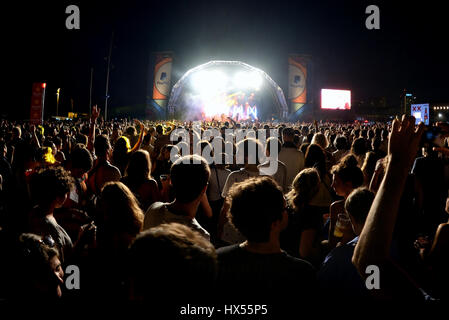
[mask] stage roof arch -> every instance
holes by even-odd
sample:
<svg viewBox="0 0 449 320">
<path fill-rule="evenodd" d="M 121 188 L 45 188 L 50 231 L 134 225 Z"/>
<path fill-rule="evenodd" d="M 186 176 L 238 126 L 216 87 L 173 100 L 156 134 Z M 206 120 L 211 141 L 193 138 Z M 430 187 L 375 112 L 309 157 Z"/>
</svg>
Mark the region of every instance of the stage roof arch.
<svg viewBox="0 0 449 320">
<path fill-rule="evenodd" d="M 189 77 L 197 72 L 214 67 L 229 66 L 239 67 L 245 70 L 258 73 L 267 84 L 270 84 L 266 88 L 270 90 L 276 104 L 276 106 L 279 112 L 279 116 L 283 119 L 287 118 L 288 114 L 288 106 L 283 91 L 280 87 L 267 73 L 262 70 L 240 61 L 228 61 L 214 60 L 195 67 L 187 71 L 177 82 L 172 88 L 167 108 L 171 110 L 175 109 L 179 100 L 183 93 L 185 85 L 188 83 Z"/>
</svg>

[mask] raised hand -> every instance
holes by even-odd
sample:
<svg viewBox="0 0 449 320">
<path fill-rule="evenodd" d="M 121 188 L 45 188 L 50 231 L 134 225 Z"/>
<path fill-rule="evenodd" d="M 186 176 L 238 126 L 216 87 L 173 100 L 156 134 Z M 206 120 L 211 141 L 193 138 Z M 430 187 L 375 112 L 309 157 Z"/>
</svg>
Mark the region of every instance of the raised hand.
<svg viewBox="0 0 449 320">
<path fill-rule="evenodd" d="M 392 160 L 401 162 L 407 169 L 410 167 L 415 157 L 422 134 L 424 130 L 424 124 L 421 122 L 415 130 L 415 117 L 403 115 L 402 120 L 396 118 L 393 122 L 392 126 L 392 130 L 390 134 L 388 148 L 388 153 L 391 157 Z"/>
<path fill-rule="evenodd" d="M 100 108 L 97 107 L 97 105 L 94 105 L 92 108 L 91 115 L 91 119 L 94 120 L 95 120 L 99 117 L 100 113 Z"/>
</svg>

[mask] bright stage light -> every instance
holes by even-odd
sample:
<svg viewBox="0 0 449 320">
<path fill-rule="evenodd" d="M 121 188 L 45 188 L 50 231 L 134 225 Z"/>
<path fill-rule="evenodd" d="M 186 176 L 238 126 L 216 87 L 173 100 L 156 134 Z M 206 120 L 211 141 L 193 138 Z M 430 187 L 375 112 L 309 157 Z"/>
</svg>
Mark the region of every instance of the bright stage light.
<svg viewBox="0 0 449 320">
<path fill-rule="evenodd" d="M 197 108 L 201 110 L 202 117 L 209 118 L 214 118 L 236 114 L 238 114 L 239 119 L 246 119 L 250 117 L 256 117 L 257 109 L 248 113 L 247 106 L 256 107 L 255 92 L 259 90 L 263 83 L 264 78 L 260 72 L 251 70 L 236 72 L 228 72 L 224 69 L 210 69 L 208 70 L 201 70 L 192 74 L 189 80 L 190 87 L 193 91 L 192 99 L 194 99 Z M 236 105 L 241 111 L 235 110 Z"/>
<path fill-rule="evenodd" d="M 252 71 L 254 72 L 241 72 L 234 75 L 233 82 L 234 86 L 238 88 L 251 88 L 257 90 L 259 89 L 262 83 L 262 78 L 259 73 Z"/>
<path fill-rule="evenodd" d="M 197 91 L 203 95 L 209 95 L 218 93 L 225 90 L 228 82 L 228 78 L 220 71 L 202 71 L 193 75 L 192 80 L 193 85 L 196 91 Z"/>
</svg>

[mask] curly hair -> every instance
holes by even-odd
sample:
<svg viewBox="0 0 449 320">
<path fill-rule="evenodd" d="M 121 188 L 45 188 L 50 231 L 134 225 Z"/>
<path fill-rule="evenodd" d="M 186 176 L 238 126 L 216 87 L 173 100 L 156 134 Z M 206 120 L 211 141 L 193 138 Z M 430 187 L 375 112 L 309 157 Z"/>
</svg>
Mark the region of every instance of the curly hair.
<svg viewBox="0 0 449 320">
<path fill-rule="evenodd" d="M 64 168 L 59 166 L 57 167 L 51 167 L 38 169 L 32 176 L 30 185 L 32 198 L 36 203 L 42 207 L 47 207 L 58 198 L 62 198 L 70 191 L 74 184 L 74 180 Z"/>
<path fill-rule="evenodd" d="M 38 235 L 29 233 L 23 233 L 13 240 L 14 250 L 12 260 L 17 264 L 12 271 L 14 280 L 10 293 L 20 299 L 29 299 L 38 300 L 42 299 L 55 298 L 56 290 L 51 291 L 57 286 L 54 273 L 51 267 L 51 261 L 54 256 L 59 258 L 58 251 L 54 248 L 47 245 Z"/>
<path fill-rule="evenodd" d="M 344 182 L 351 182 L 354 189 L 360 186 L 364 183 L 364 176 L 362 170 L 358 166 L 358 162 L 356 158 L 353 154 L 349 154 L 342 158 L 338 164 L 332 167 L 331 173 L 336 175 Z"/>
</svg>

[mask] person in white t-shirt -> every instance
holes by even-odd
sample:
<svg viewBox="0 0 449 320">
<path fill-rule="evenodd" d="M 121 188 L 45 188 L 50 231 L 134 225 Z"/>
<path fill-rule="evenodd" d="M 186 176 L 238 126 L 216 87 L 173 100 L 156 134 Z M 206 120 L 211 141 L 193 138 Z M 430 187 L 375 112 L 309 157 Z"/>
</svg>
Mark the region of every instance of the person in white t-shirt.
<svg viewBox="0 0 449 320">
<path fill-rule="evenodd" d="M 205 193 L 207 188 L 210 175 L 210 169 L 205 159 L 197 155 L 188 155 L 177 159 L 172 166 L 170 172 L 170 179 L 174 191 L 175 199 L 173 202 L 169 203 L 156 202 L 149 207 L 145 215 L 144 224 L 144 230 L 166 223 L 174 222 L 186 225 L 192 229 L 198 232 L 206 239 L 210 241 L 210 234 L 199 224 L 195 218 L 196 213 L 203 197 L 206 197 Z"/>
<path fill-rule="evenodd" d="M 272 177 L 281 187 L 284 193 L 288 192 L 289 186 L 287 183 L 287 169 L 286 165 L 277 159 L 277 169 L 275 173 L 270 172 L 270 160 L 266 161 L 258 166 L 261 175 L 267 175 Z M 271 154 L 271 144 L 273 140 L 277 145 L 277 152 L 279 153 L 282 147 L 280 140 L 274 137 L 271 137 L 267 139 L 266 149 L 265 150 L 267 158 L 269 158 Z"/>
<path fill-rule="evenodd" d="M 206 220 L 206 224 L 203 224 L 211 234 L 211 239 L 212 243 L 215 243 L 219 216 L 222 206 L 223 208 L 224 199 L 222 196 L 222 192 L 225 184 L 228 177 L 232 170 L 227 169 L 225 163 L 226 157 L 226 153 L 222 153 L 218 156 L 221 158 L 221 163 L 214 162 L 214 164 L 210 166 L 211 174 L 209 180 L 209 185 L 207 191 L 207 196 L 210 206 L 212 210 L 212 215 L 211 219 Z"/>
<path fill-rule="evenodd" d="M 260 175 L 258 167 L 259 153 L 263 151 L 263 147 L 260 142 L 252 138 L 247 138 L 237 144 L 237 163 L 244 162 L 244 167 L 239 170 L 231 172 L 227 179 L 223 189 L 222 196 L 225 200 L 223 207 L 220 214 L 218 229 L 218 237 L 227 244 L 232 244 L 239 243 L 246 240 L 227 220 L 226 215 L 230 207 L 228 196 L 229 191 L 235 183 L 244 181 L 249 178 L 255 177 Z M 248 154 L 252 150 L 256 150 L 256 154 Z"/>
<path fill-rule="evenodd" d="M 282 148 L 279 154 L 278 160 L 285 164 L 287 168 L 287 178 L 286 184 L 290 186 L 296 176 L 304 167 L 304 155 L 296 146 L 293 142 L 294 138 L 294 130 L 291 128 L 284 128 L 282 135 L 283 139 L 283 143 Z"/>
</svg>

